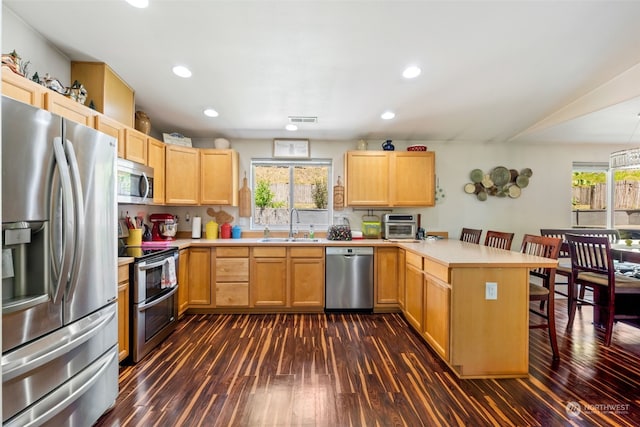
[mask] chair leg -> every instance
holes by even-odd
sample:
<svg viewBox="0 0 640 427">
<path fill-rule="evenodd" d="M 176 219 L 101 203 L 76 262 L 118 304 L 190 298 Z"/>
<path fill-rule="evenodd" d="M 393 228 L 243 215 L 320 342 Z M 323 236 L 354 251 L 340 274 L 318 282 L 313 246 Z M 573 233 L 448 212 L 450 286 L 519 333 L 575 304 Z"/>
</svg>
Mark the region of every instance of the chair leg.
<svg viewBox="0 0 640 427">
<path fill-rule="evenodd" d="M 614 315 L 615 311 L 614 302 L 610 297 L 607 303 L 607 314 L 605 335 L 605 339 L 604 346 L 609 347 L 611 343 L 614 323 Z M 594 305 L 594 311 L 596 308 Z"/>
<path fill-rule="evenodd" d="M 586 286 L 580 285 L 579 288 L 579 299 L 583 300 L 585 296 L 585 292 Z M 580 304 L 577 306 L 578 310 L 581 310 L 582 308 L 582 304 Z"/>
<path fill-rule="evenodd" d="M 549 294 L 549 299 L 547 303 L 547 317 L 548 329 L 553 356 L 553 360 L 559 360 L 560 357 L 558 348 L 556 332 L 555 317 L 555 304 L 553 292 Z"/>
<path fill-rule="evenodd" d="M 568 285 L 568 318 L 567 329 L 572 328 L 576 310 L 576 296 L 575 298 L 576 290 L 576 285 L 570 281 Z"/>
</svg>

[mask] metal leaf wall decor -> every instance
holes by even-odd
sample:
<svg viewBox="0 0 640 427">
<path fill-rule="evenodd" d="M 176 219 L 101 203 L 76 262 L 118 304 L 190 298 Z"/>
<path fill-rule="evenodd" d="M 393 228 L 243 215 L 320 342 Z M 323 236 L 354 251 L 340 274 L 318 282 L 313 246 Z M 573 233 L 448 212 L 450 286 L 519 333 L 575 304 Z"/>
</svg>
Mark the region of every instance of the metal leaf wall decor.
<svg viewBox="0 0 640 427">
<path fill-rule="evenodd" d="M 488 196 L 518 198 L 523 188 L 527 187 L 533 171 L 529 168 L 525 168 L 519 171 L 501 166 L 497 166 L 488 173 L 484 173 L 481 169 L 473 169 L 470 173 L 469 177 L 471 181 L 463 186 L 466 193 L 475 195 L 479 201 L 483 201 L 487 200 Z"/>
</svg>

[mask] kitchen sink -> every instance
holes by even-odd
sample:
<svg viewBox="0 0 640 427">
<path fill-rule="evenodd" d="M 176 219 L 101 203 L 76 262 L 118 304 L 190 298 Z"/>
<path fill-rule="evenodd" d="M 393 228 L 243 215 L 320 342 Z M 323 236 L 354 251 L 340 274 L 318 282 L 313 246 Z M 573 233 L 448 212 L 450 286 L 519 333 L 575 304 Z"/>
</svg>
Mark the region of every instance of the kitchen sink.
<svg viewBox="0 0 640 427">
<path fill-rule="evenodd" d="M 263 238 L 258 240 L 258 242 L 268 243 L 289 242 L 296 243 L 294 242 L 303 243 L 320 242 L 320 238 L 292 238 L 266 237 L 268 238 Z"/>
</svg>

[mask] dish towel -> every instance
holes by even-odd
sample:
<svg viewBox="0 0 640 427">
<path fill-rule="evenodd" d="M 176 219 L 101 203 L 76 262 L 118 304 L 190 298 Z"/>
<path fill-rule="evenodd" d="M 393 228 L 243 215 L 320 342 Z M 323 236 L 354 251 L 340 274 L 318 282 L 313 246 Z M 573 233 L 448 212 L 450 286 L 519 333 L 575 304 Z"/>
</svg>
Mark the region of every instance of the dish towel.
<svg viewBox="0 0 640 427">
<path fill-rule="evenodd" d="M 175 264 L 175 257 L 169 257 L 163 265 L 162 269 L 161 282 L 161 289 L 169 288 L 173 287 L 177 285 L 176 269 Z"/>
</svg>

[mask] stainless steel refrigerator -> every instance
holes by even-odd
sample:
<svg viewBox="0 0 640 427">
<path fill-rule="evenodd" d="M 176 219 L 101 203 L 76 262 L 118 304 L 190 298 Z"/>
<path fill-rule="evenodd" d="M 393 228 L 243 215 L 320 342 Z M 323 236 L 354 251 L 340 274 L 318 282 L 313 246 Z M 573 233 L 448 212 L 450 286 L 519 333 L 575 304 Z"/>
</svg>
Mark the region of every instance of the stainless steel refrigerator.
<svg viewBox="0 0 640 427">
<path fill-rule="evenodd" d="M 114 405 L 118 392 L 117 260 L 117 217 L 115 161 L 117 140 L 102 133 L 6 97 L 2 98 L 2 425 L 90 426 L 108 409 Z"/>
</svg>

